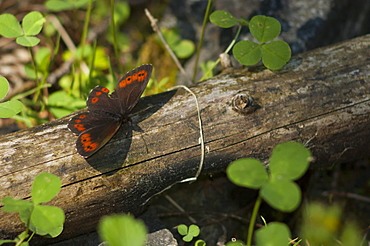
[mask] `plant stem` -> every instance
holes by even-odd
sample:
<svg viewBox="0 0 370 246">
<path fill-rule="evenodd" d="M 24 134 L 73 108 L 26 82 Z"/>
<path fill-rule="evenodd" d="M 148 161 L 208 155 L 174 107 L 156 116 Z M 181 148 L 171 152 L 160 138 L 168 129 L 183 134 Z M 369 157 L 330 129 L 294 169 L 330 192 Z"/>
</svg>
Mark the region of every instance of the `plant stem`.
<svg viewBox="0 0 370 246">
<path fill-rule="evenodd" d="M 227 48 L 223 53 L 227 54 L 229 52 L 236 42 L 236 41 L 239 36 L 241 31 L 242 25 L 239 25 L 237 32 L 234 38 Z M 208 75 L 216 66 L 220 61 L 220 59 L 217 59 L 216 62 L 214 62 L 213 66 L 206 72 L 200 80 L 204 80 L 205 77 L 208 76 Z"/>
<path fill-rule="evenodd" d="M 253 236 L 253 232 L 256 219 L 259 208 L 261 204 L 262 199 L 260 195 L 261 194 L 259 194 L 255 203 L 252 214 L 250 221 L 249 227 L 248 230 L 248 234 L 246 246 L 251 246 L 251 244 Z"/>
<path fill-rule="evenodd" d="M 87 10 L 85 19 L 84 24 L 81 40 L 81 46 L 84 47 L 86 42 L 86 40 L 89 24 L 91 14 L 92 6 L 92 0 L 90 0 L 89 3 Z M 82 54 L 83 56 L 83 53 Z"/>
<path fill-rule="evenodd" d="M 32 49 L 33 48 L 29 47 L 28 48 L 31 58 L 32 64 L 33 66 L 35 77 L 37 87 L 40 86 L 40 82 L 38 76 L 38 72 L 36 60 Z M 37 90 L 35 93 L 35 95 L 33 99 L 34 104 L 36 102 L 37 102 L 40 95 L 40 90 Z"/>
<path fill-rule="evenodd" d="M 193 71 L 193 75 L 192 82 L 193 84 L 195 82 L 197 67 L 198 67 L 198 63 L 200 54 L 201 46 L 202 48 L 203 41 L 206 25 L 208 21 L 209 14 L 211 7 L 212 0 L 208 0 L 208 4 L 206 10 L 206 11 L 203 22 L 201 35 L 200 40 L 198 44 L 196 56 L 196 59 Z"/>
<path fill-rule="evenodd" d="M 111 21 L 112 32 L 113 40 L 113 45 L 114 51 L 118 65 L 119 69 L 121 74 L 124 74 L 123 68 L 121 63 L 120 60 L 118 49 L 117 40 L 115 21 L 114 14 L 114 0 L 112 0 L 110 1 Z"/>
</svg>

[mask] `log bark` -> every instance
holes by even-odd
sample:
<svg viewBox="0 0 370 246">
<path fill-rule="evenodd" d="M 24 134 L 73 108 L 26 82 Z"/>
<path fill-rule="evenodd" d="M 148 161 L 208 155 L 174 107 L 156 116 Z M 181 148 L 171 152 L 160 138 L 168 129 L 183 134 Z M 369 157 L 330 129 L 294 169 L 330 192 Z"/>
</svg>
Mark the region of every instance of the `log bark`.
<svg viewBox="0 0 370 246">
<path fill-rule="evenodd" d="M 204 167 L 202 173 L 215 173 L 224 170 L 231 161 L 244 157 L 254 157 L 266 162 L 274 145 L 287 141 L 297 141 L 309 147 L 315 157 L 312 167 L 330 167 L 336 164 L 368 156 L 370 152 L 370 35 L 362 37 L 299 55 L 293 58 L 281 72 L 250 68 L 241 70 L 231 69 L 209 80 L 202 82 L 191 88 L 199 100 L 206 148 Z M 195 175 L 200 161 L 199 126 L 194 98 L 182 89 L 140 99 L 132 118 L 133 126 L 124 125 L 108 144 L 91 158 L 85 159 L 77 154 L 75 148 L 76 137 L 67 128 L 67 121 L 73 114 L 52 122 L 0 137 L 0 157 L 0 198 L 7 196 L 28 199 L 33 179 L 41 172 L 50 172 L 61 178 L 63 186 L 58 196 L 47 204 L 61 207 L 66 214 L 65 228 L 59 239 L 71 238 L 95 230 L 101 215 L 122 212 L 140 214 L 145 204 L 151 197 L 177 182 Z M 13 236 L 24 229 L 17 214 L 0 212 L 0 238 Z M 241 95 L 250 95 L 259 106 L 247 114 L 233 110 L 234 106 L 244 106 Z"/>
</svg>

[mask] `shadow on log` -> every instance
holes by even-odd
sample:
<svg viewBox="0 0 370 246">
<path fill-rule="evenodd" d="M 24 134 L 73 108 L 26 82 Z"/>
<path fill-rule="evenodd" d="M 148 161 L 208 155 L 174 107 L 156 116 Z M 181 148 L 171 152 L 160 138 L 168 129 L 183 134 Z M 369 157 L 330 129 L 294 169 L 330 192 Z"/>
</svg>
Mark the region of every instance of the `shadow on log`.
<svg viewBox="0 0 370 246">
<path fill-rule="evenodd" d="M 309 147 L 316 158 L 310 167 L 331 167 L 336 164 L 368 156 L 370 143 L 370 34 L 336 45 L 315 50 L 292 58 L 284 71 L 272 72 L 268 70 L 254 71 L 250 69 L 239 70 L 229 69 L 222 74 L 190 88 L 197 96 L 200 103 L 206 149 L 203 174 L 223 171 L 231 161 L 245 156 L 266 160 L 276 144 L 287 141 L 297 141 Z M 1 137 L 0 180 L 0 198 L 7 196 L 29 199 L 32 182 L 36 175 L 42 172 L 50 172 L 61 178 L 63 186 L 59 195 L 48 204 L 62 208 L 66 214 L 65 228 L 59 239 L 71 238 L 95 230 L 101 216 L 113 213 L 129 212 L 136 215 L 142 212 L 145 204 L 151 197 L 181 180 L 195 176 L 200 160 L 199 129 L 195 102 L 190 94 L 181 89 L 141 99 L 132 116 L 133 129 L 143 129 L 138 131 L 122 128 L 105 147 L 88 160 L 77 154 L 75 148 L 76 136 L 67 129 L 67 122 L 74 114 L 52 122 Z M 12 237 L 25 229 L 17 214 L 0 212 L 0 238 Z M 251 96 L 258 105 L 257 110 L 248 114 L 237 113 L 233 108 L 233 99 L 240 100 L 242 94 Z"/>
</svg>

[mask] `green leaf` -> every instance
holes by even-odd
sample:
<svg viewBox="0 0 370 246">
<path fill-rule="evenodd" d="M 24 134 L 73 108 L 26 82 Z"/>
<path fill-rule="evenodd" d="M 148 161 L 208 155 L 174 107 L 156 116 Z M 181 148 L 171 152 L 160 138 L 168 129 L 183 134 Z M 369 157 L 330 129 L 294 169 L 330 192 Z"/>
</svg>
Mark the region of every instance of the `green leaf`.
<svg viewBox="0 0 370 246">
<path fill-rule="evenodd" d="M 194 244 L 194 246 L 206 246 L 206 242 L 203 240 L 197 240 Z"/>
<path fill-rule="evenodd" d="M 13 240 L 0 240 L 0 245 L 7 243 L 15 243 L 15 241 Z"/>
<path fill-rule="evenodd" d="M 116 2 L 114 7 L 114 18 L 116 26 L 118 26 L 125 22 L 129 17 L 130 15 L 131 10 L 130 9 L 130 5 L 126 2 Z"/>
<path fill-rule="evenodd" d="M 250 188 L 257 189 L 261 187 L 268 180 L 268 176 L 266 171 L 264 167 L 260 161 L 256 159 L 250 158 L 242 158 L 231 163 L 227 168 L 226 172 L 229 179 L 234 183 L 238 185 Z"/>
<path fill-rule="evenodd" d="M 7 94 L 9 89 L 9 84 L 8 80 L 4 77 L 1 77 L 0 75 L 0 100 L 4 98 Z"/>
<path fill-rule="evenodd" d="M 51 237 L 55 237 L 59 235 L 63 230 L 63 225 L 65 220 L 65 216 L 63 210 L 57 207 L 53 206 L 35 205 L 30 218 L 30 229 L 35 232 L 39 235 L 50 235 Z"/>
<path fill-rule="evenodd" d="M 209 60 L 209 61 L 202 62 L 200 65 L 200 67 L 204 75 L 203 74 L 203 79 L 208 79 L 214 77 L 213 69 L 215 66 L 216 62 L 214 61 Z"/>
<path fill-rule="evenodd" d="M 33 201 L 33 202 L 37 204 L 47 202 L 54 198 L 57 195 L 61 188 L 61 182 L 60 178 L 52 174 L 48 173 L 42 173 L 37 176 L 36 177 L 32 186 L 31 196 Z"/>
<path fill-rule="evenodd" d="M 237 42 L 233 48 L 233 54 L 234 56 L 241 64 L 246 65 L 253 65 L 257 63 L 261 60 L 262 55 L 260 45 L 258 45 L 258 44 L 248 40 Z"/>
<path fill-rule="evenodd" d="M 189 229 L 188 234 L 193 235 L 191 236 L 196 237 L 200 234 L 200 230 L 198 226 L 193 224 L 189 226 Z"/>
<path fill-rule="evenodd" d="M 223 28 L 229 28 L 239 23 L 239 20 L 234 17 L 230 12 L 226 11 L 217 10 L 210 15 L 210 21 L 214 24 Z"/>
<path fill-rule="evenodd" d="M 183 236 L 188 234 L 188 227 L 184 224 L 180 224 L 179 226 L 178 224 L 177 230 L 179 234 Z"/>
<path fill-rule="evenodd" d="M 0 35 L 1 35 L 7 38 L 15 38 L 20 36 L 23 35 L 23 32 L 21 27 L 17 19 L 11 14 L 4 14 L 0 15 Z"/>
<path fill-rule="evenodd" d="M 22 21 L 22 25 L 25 35 L 35 35 L 39 34 L 43 26 L 43 24 L 46 20 L 45 19 L 41 13 L 36 11 L 32 11 L 25 16 Z"/>
<path fill-rule="evenodd" d="M 69 0 L 73 3 L 74 3 L 75 8 L 78 9 L 83 7 L 88 4 L 90 0 Z"/>
<path fill-rule="evenodd" d="M 1 103 L 0 104 L 0 118 L 9 118 L 14 116 L 19 113 L 22 109 L 23 108 L 23 104 L 20 101 L 16 100 L 11 100 Z"/>
<path fill-rule="evenodd" d="M 187 58 L 192 54 L 193 54 L 195 50 L 195 46 L 193 42 L 189 40 L 182 40 L 178 42 L 176 46 L 173 47 L 173 50 L 177 57 L 181 59 L 183 59 Z"/>
<path fill-rule="evenodd" d="M 275 18 L 263 16 L 264 15 L 258 15 L 256 16 L 255 16 L 250 20 L 249 25 L 250 31 L 254 38 L 255 38 L 261 43 L 265 43 L 274 39 L 280 34 L 281 30 L 281 26 L 279 22 Z"/>
<path fill-rule="evenodd" d="M 312 203 L 305 206 L 303 216 L 303 220 L 300 235 L 312 245 L 338 245 L 336 241 L 338 238 L 337 232 L 343 228 L 348 220 L 341 220 L 341 216 L 342 212 L 338 205 L 328 206 L 318 203 Z M 350 244 L 353 245 L 362 245 L 360 244 Z"/>
<path fill-rule="evenodd" d="M 17 236 L 17 240 L 22 241 L 26 240 L 28 237 L 29 236 L 27 231 L 24 231 Z M 26 245 L 28 246 L 28 243 L 24 244 L 22 244 L 26 242 L 24 242 L 19 246 Z"/>
<path fill-rule="evenodd" d="M 270 160 L 269 164 L 271 176 L 272 179 L 284 179 L 295 180 L 302 176 L 306 171 L 308 169 L 311 158 L 311 152 L 305 147 L 301 144 L 296 142 L 287 142 L 277 145 L 273 150 Z"/>
<path fill-rule="evenodd" d="M 286 42 L 278 40 L 270 43 L 264 44 L 261 49 L 262 51 L 262 61 L 263 63 L 268 69 L 275 70 L 282 68 L 290 59 L 291 57 L 291 50 L 289 46 Z"/>
<path fill-rule="evenodd" d="M 255 236 L 256 234 L 256 245 L 259 246 L 266 246 L 285 245 L 289 245 L 289 242 L 291 237 L 291 233 L 289 229 L 285 224 L 277 222 L 272 222 L 267 225 L 267 226 L 257 230 Z"/>
<path fill-rule="evenodd" d="M 29 202 L 31 203 L 31 207 L 30 205 L 27 209 L 22 210 L 19 212 L 19 216 L 22 222 L 27 226 L 28 226 L 30 219 L 30 217 L 32 213 L 34 206 L 34 205 L 30 200 Z"/>
<path fill-rule="evenodd" d="M 88 3 L 89 0 L 48 0 L 45 4 L 46 8 L 52 11 L 58 12 L 60 11 L 76 9 L 80 8 L 84 6 Z"/>
<path fill-rule="evenodd" d="M 233 242 L 229 242 L 225 245 L 228 246 L 245 246 L 244 242 L 240 241 L 241 240 L 237 240 Z"/>
<path fill-rule="evenodd" d="M 347 221 L 342 232 L 342 234 L 340 238 L 340 242 L 342 243 L 342 246 L 348 246 L 357 245 L 361 245 L 361 240 L 362 242 L 361 235 L 361 231 L 358 227 L 354 222 L 349 222 Z"/>
<path fill-rule="evenodd" d="M 283 212 L 290 212 L 296 209 L 300 203 L 301 199 L 301 192 L 299 186 L 293 182 L 288 180 L 275 180 L 269 182 L 262 186 L 260 193 L 263 199 L 272 207 Z"/>
<path fill-rule="evenodd" d="M 21 37 L 17 37 L 16 39 L 16 43 L 25 47 L 32 47 L 37 45 L 40 41 L 40 39 L 36 37 L 30 36 L 23 36 Z"/>
<path fill-rule="evenodd" d="M 36 53 L 35 55 L 36 65 L 37 63 L 37 68 L 41 71 L 46 72 L 44 71 L 48 71 L 49 65 L 50 63 L 51 53 L 50 49 L 45 47 L 41 47 Z"/>
<path fill-rule="evenodd" d="M 194 237 L 192 235 L 188 234 L 189 235 L 185 235 L 182 239 L 184 240 L 182 241 L 188 242 L 192 241 Z"/>
<path fill-rule="evenodd" d="M 50 111 L 54 116 L 56 118 L 60 118 L 86 106 L 86 101 L 82 99 L 76 98 L 68 94 L 67 92 L 63 91 L 56 91 L 51 94 L 48 99 L 47 105 Z"/>
<path fill-rule="evenodd" d="M 51 11 L 59 12 L 60 11 L 69 10 L 74 8 L 73 4 L 68 1 L 64 0 L 49 0 L 45 2 L 45 7 Z"/>
<path fill-rule="evenodd" d="M 32 203 L 31 201 L 28 201 L 20 199 L 15 199 L 12 197 L 7 196 L 9 197 L 5 197 L 2 199 L 2 203 L 5 205 L 2 208 L 3 211 L 8 212 L 20 212 L 29 209 L 31 209 L 33 204 Z"/>
<path fill-rule="evenodd" d="M 133 216 L 129 215 L 113 215 L 109 216 L 103 217 L 99 225 L 99 234 L 101 238 L 105 241 L 107 241 L 110 246 L 141 246 L 145 244 L 146 238 L 147 230 L 143 222 L 139 220 L 136 220 Z"/>
</svg>

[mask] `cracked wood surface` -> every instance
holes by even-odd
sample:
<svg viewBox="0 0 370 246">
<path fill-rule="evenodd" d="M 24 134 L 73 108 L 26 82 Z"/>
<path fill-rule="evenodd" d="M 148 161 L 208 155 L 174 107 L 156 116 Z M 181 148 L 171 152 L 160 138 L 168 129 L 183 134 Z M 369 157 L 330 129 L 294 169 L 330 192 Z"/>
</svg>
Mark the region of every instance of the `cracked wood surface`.
<svg viewBox="0 0 370 246">
<path fill-rule="evenodd" d="M 231 161 L 244 157 L 252 157 L 267 161 L 274 145 L 287 141 L 297 141 L 309 147 L 316 158 L 311 167 L 330 167 L 335 164 L 358 159 L 370 155 L 370 35 L 368 35 L 331 46 L 318 49 L 293 57 L 283 71 L 275 72 L 253 69 L 228 69 L 218 76 L 198 84 L 190 89 L 197 95 L 200 104 L 206 149 L 203 173 L 214 173 L 224 170 Z M 100 217 L 107 214 L 122 212 L 141 213 L 146 202 L 154 195 L 177 182 L 195 175 L 200 159 L 199 131 L 196 107 L 193 97 L 182 89 L 140 99 L 132 118 L 133 126 L 125 125 L 103 149 L 89 159 L 85 159 L 77 154 L 75 148 L 76 136 L 67 129 L 67 122 L 74 114 L 49 123 L 3 136 L 0 140 L 0 183 L 1 187 L 0 198 L 7 196 L 29 199 L 32 182 L 36 175 L 42 172 L 50 172 L 61 178 L 63 186 L 58 196 L 47 204 L 61 207 L 67 213 L 64 231 L 59 239 L 70 238 L 95 230 Z M 0 210 L 0 237 L 13 236 L 24 228 L 15 213 L 5 213 Z M 249 94 L 260 107 L 250 114 L 239 114 L 232 109 L 232 99 L 241 94 Z"/>
</svg>

